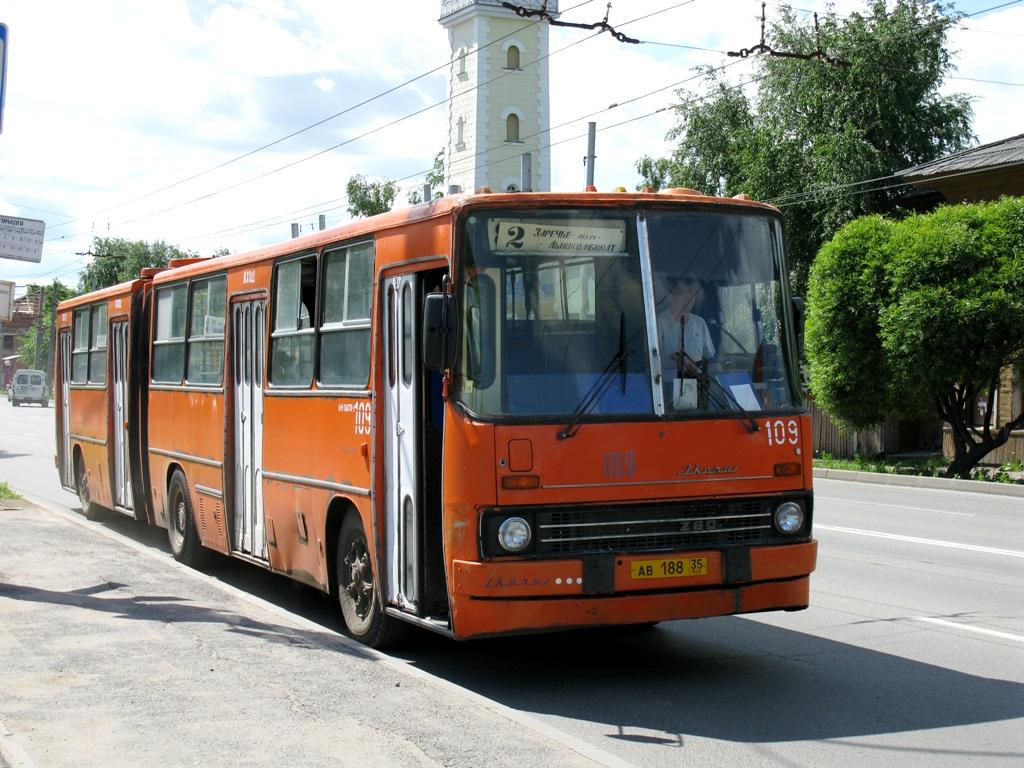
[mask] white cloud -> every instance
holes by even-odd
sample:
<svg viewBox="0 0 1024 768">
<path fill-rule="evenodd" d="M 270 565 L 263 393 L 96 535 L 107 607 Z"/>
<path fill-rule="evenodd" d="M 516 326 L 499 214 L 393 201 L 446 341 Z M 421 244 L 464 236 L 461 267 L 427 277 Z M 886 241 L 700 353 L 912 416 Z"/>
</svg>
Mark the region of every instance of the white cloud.
<svg viewBox="0 0 1024 768">
<path fill-rule="evenodd" d="M 324 93 L 330 93 L 335 90 L 336 84 L 334 80 L 326 77 L 319 77 L 314 80 L 314 84 Z"/>
</svg>

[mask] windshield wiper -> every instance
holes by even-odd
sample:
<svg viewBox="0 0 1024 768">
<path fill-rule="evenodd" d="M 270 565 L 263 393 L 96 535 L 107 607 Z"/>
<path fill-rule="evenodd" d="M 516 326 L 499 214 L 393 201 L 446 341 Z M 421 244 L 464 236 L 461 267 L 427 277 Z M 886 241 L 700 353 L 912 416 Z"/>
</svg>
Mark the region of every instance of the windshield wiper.
<svg viewBox="0 0 1024 768">
<path fill-rule="evenodd" d="M 744 417 L 746 430 L 750 433 L 758 432 L 760 427 L 753 415 L 742 406 L 732 391 L 717 380 L 715 376 L 702 370 L 695 360 L 687 355 L 684 350 L 683 355 L 686 361 L 691 365 L 694 370 L 698 371 L 697 380 L 709 398 L 713 398 L 714 404 L 719 407 L 729 404 Z M 727 401 L 725 402 L 714 394 L 708 384 L 713 384 L 720 392 L 725 394 Z"/>
<path fill-rule="evenodd" d="M 610 387 L 616 373 L 620 374 L 621 380 L 622 394 L 626 393 L 628 361 L 632 353 L 626 346 L 624 313 L 620 313 L 620 324 L 619 347 L 596 381 L 584 395 L 574 410 L 569 422 L 555 435 L 559 441 L 573 437 L 576 434 L 583 419 L 601 399 Z"/>
</svg>

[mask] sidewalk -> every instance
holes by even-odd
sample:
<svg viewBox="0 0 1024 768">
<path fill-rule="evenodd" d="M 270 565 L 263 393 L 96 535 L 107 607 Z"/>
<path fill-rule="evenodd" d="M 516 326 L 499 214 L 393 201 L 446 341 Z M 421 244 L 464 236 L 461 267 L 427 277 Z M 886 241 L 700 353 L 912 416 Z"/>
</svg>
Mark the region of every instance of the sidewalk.
<svg viewBox="0 0 1024 768">
<path fill-rule="evenodd" d="M 0 509 L 0 760 L 14 768 L 214 765 L 218 766 L 436 766 L 613 765 L 610 755 L 587 747 L 529 717 L 348 640 L 334 632 L 174 562 L 164 551 L 121 537 L 109 528 L 23 502 L 4 502 Z"/>
<path fill-rule="evenodd" d="M 812 475 L 816 478 L 830 479 L 886 485 L 965 491 L 994 495 L 1018 497 L 1024 498 L 1024 485 L 971 480 L 940 478 L 889 473 L 876 473 L 834 469 L 815 468 Z"/>
</svg>

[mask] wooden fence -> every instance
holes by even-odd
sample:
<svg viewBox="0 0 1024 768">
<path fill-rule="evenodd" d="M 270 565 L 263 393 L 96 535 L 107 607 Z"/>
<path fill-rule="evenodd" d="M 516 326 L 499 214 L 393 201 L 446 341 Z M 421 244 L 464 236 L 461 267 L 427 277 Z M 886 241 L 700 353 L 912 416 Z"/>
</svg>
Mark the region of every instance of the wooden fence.
<svg viewBox="0 0 1024 768">
<path fill-rule="evenodd" d="M 812 399 L 808 399 L 808 407 L 812 417 L 813 439 L 813 449 L 816 457 L 825 452 L 837 458 L 851 458 L 858 454 L 872 456 L 883 453 L 887 454 L 910 451 L 928 451 L 940 449 L 942 436 L 941 422 L 930 420 L 902 420 L 891 418 L 878 428 L 852 433 L 845 432 L 838 427 L 824 410 L 816 406 Z"/>
</svg>

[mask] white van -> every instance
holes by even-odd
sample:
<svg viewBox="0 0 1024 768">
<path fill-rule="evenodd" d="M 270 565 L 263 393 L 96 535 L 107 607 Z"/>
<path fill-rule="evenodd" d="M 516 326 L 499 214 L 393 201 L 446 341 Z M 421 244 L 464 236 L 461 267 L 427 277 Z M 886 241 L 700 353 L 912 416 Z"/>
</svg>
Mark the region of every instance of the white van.
<svg viewBox="0 0 1024 768">
<path fill-rule="evenodd" d="M 16 371 L 14 376 L 11 397 L 12 404 L 16 407 L 25 402 L 35 402 L 46 408 L 49 403 L 49 397 L 46 380 L 46 375 L 43 371 L 23 369 Z"/>
</svg>

